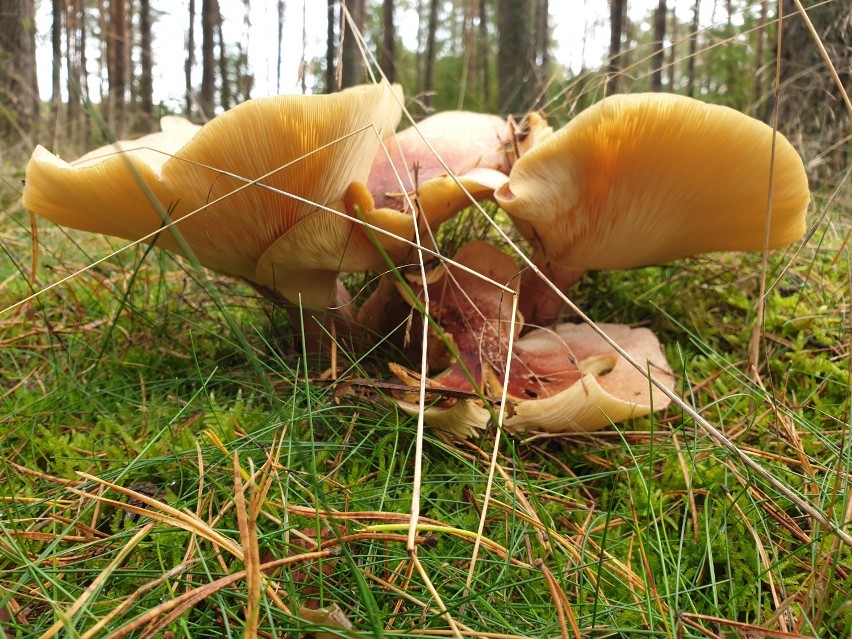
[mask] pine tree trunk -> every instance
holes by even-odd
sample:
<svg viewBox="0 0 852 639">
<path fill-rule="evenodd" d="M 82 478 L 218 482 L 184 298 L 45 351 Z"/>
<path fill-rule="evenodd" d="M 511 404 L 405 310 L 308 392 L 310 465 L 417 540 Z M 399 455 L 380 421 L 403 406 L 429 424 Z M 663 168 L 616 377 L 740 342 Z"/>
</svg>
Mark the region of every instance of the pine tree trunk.
<svg viewBox="0 0 852 639">
<path fill-rule="evenodd" d="M 193 103 L 192 71 L 195 61 L 195 0 L 189 0 L 189 22 L 187 36 L 187 57 L 184 65 L 185 85 L 185 97 L 186 101 L 185 110 L 187 117 L 191 116 Z"/>
<path fill-rule="evenodd" d="M 145 129 L 154 130 L 155 118 L 153 99 L 153 73 L 151 21 L 150 0 L 140 0 L 139 10 L 140 56 L 141 69 L 140 80 L 141 109 L 145 119 Z"/>
<path fill-rule="evenodd" d="M 759 104 L 764 93 L 764 84 L 762 80 L 765 64 L 765 52 L 764 47 L 768 4 L 767 0 L 762 0 L 761 5 L 758 28 L 755 33 L 756 42 L 755 47 L 755 58 L 754 81 L 752 105 L 752 115 L 758 118 L 759 110 Z"/>
<path fill-rule="evenodd" d="M 396 80 L 395 63 L 395 35 L 394 12 L 394 4 L 393 0 L 383 0 L 383 43 L 381 61 L 381 67 L 388 81 L 392 83 Z"/>
<path fill-rule="evenodd" d="M 217 41 L 219 46 L 219 52 L 218 61 L 220 81 L 220 104 L 223 110 L 228 110 L 231 106 L 231 87 L 230 68 L 223 32 L 223 19 L 217 0 L 216 5 L 216 18 L 215 16 Z"/>
<path fill-rule="evenodd" d="M 670 33 L 670 40 L 671 42 L 669 50 L 667 71 L 669 91 L 674 92 L 676 87 L 675 83 L 676 79 L 676 68 L 677 64 L 676 51 L 676 45 L 679 34 L 678 29 L 679 24 L 675 4 L 672 8 L 671 12 Z"/>
<path fill-rule="evenodd" d="M 536 67 L 538 82 L 539 100 L 537 101 L 540 106 L 544 100 L 550 73 L 549 36 L 549 5 L 548 0 L 537 0 L 536 11 L 536 21 L 534 51 L 534 58 Z"/>
<path fill-rule="evenodd" d="M 213 118 L 215 111 L 215 75 L 216 69 L 215 46 L 215 33 L 218 11 L 218 0 L 202 0 L 201 20 L 202 24 L 202 76 L 201 87 L 198 99 L 198 105 L 205 119 Z"/>
<path fill-rule="evenodd" d="M 3 104 L 5 113 L 0 118 L 0 132 L 7 140 L 14 138 L 22 139 L 27 146 L 32 146 L 37 137 L 40 111 L 40 102 L 37 79 L 35 48 L 35 4 L 33 0 L 0 0 L 0 104 Z"/>
<path fill-rule="evenodd" d="M 662 88 L 662 69 L 664 58 L 664 53 L 663 49 L 665 36 L 667 11 L 666 0 L 660 0 L 654 14 L 653 53 L 651 59 L 651 91 L 656 92 L 660 92 Z"/>
<path fill-rule="evenodd" d="M 52 100 L 54 117 L 57 116 L 62 101 L 61 90 L 62 41 L 62 28 L 64 8 L 64 0 L 52 0 L 52 14 L 51 37 L 53 62 L 52 67 Z"/>
<path fill-rule="evenodd" d="M 693 17 L 689 39 L 689 50 L 687 68 L 687 95 L 693 98 L 695 90 L 695 73 L 698 37 L 700 9 L 700 0 L 694 0 L 693 11 Z"/>
<path fill-rule="evenodd" d="M 437 27 L 438 11 L 440 0 L 430 0 L 429 13 L 427 32 L 426 57 L 424 74 L 423 95 L 423 103 L 430 108 L 433 102 L 434 82 L 434 70 L 436 51 L 436 33 Z"/>
<path fill-rule="evenodd" d="M 491 101 L 490 71 L 489 66 L 490 62 L 488 54 L 490 50 L 488 44 L 489 39 L 488 35 L 487 20 L 487 0 L 479 0 L 479 16 L 478 59 L 480 67 L 480 71 L 479 75 L 481 80 L 483 105 L 488 105 Z"/>
<path fill-rule="evenodd" d="M 364 28 L 365 0 L 349 0 L 346 4 L 352 21 L 344 19 L 343 30 L 344 35 L 342 46 L 342 65 L 341 84 L 342 88 L 354 86 L 361 83 L 363 71 L 362 59 L 358 39 Z"/>
<path fill-rule="evenodd" d="M 126 112 L 126 79 L 127 75 L 126 62 L 127 25 L 126 0 L 112 0 L 109 4 L 110 15 L 107 48 L 109 87 L 110 116 L 109 127 L 113 135 L 118 138 L 124 135 Z"/>
<path fill-rule="evenodd" d="M 276 77 L 276 93 L 281 94 L 281 79 L 282 65 L 283 43 L 283 34 L 285 7 L 284 0 L 278 0 L 277 7 L 277 54 Z"/>
<path fill-rule="evenodd" d="M 610 0 L 610 37 L 609 60 L 609 71 L 610 75 L 606 87 L 606 95 L 618 93 L 621 82 L 620 76 L 623 62 L 621 58 L 621 42 L 625 30 L 624 17 L 626 10 L 626 0 Z"/>
<path fill-rule="evenodd" d="M 531 10 L 531 0 L 498 0 L 498 35 L 499 39 L 497 60 L 499 108 L 501 112 L 522 116 L 531 109 L 535 100 L 534 70 L 530 60 L 530 34 L 529 21 Z"/>
<path fill-rule="evenodd" d="M 326 93 L 331 93 L 338 89 L 339 85 L 336 79 L 336 63 L 337 47 L 336 30 L 339 20 L 336 9 L 336 0 L 327 0 L 327 12 L 326 58 L 325 81 L 325 87 Z"/>
</svg>

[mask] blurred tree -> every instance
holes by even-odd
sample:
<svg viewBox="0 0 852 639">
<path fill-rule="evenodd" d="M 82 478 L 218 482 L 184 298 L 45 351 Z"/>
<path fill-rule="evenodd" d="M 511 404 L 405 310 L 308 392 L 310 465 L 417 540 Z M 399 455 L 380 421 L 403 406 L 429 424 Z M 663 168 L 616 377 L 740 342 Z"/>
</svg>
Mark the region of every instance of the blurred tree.
<svg viewBox="0 0 852 639">
<path fill-rule="evenodd" d="M 283 33 L 285 9 L 285 5 L 284 0 L 278 0 L 277 7 L 277 53 L 276 76 L 276 93 L 281 94 L 281 89 L 282 54 L 283 52 Z"/>
<path fill-rule="evenodd" d="M 610 95 L 618 92 L 621 81 L 620 75 L 626 64 L 621 54 L 622 48 L 622 42 L 627 26 L 627 0 L 609 0 L 610 16 L 609 77 L 606 87 L 606 94 Z"/>
<path fill-rule="evenodd" d="M 152 46 L 152 22 L 150 0 L 139 0 L 140 65 L 141 69 L 140 78 L 140 88 L 141 110 L 144 117 L 143 130 L 155 130 L 155 118 L 153 98 L 153 69 Z"/>
<path fill-rule="evenodd" d="M 35 46 L 35 9 L 34 0 L 0 0 L 0 132 L 6 140 L 16 137 L 25 141 L 30 146 L 37 136 L 40 110 L 40 103 L 37 80 Z"/>
<path fill-rule="evenodd" d="M 325 89 L 328 94 L 334 91 L 338 88 L 338 83 L 336 80 L 336 66 L 335 62 L 338 43 L 337 44 L 336 27 L 340 20 L 338 13 L 338 6 L 335 0 L 327 0 L 327 25 L 326 48 Z"/>
<path fill-rule="evenodd" d="M 431 107 L 433 103 L 434 87 L 434 72 L 436 53 L 436 35 L 440 0 L 430 0 L 426 47 L 426 56 L 424 78 L 422 90 L 424 103 L 427 107 Z"/>
<path fill-rule="evenodd" d="M 202 76 L 201 87 L 198 98 L 198 105 L 205 119 L 213 118 L 215 110 L 215 69 L 216 65 L 215 48 L 215 30 L 218 19 L 218 0 L 202 0 L 201 18 L 202 36 Z"/>
<path fill-rule="evenodd" d="M 187 49 L 187 55 L 184 66 L 185 82 L 185 97 L 186 99 L 185 112 L 188 117 L 191 116 L 193 109 L 193 99 L 194 91 L 192 83 L 192 70 L 195 63 L 195 0 L 189 0 L 188 6 L 189 14 L 189 20 L 186 49 Z"/>
<path fill-rule="evenodd" d="M 395 46 L 394 2 L 393 0 L 383 0 L 383 33 L 381 58 L 381 68 L 389 82 L 394 82 L 396 78 L 395 65 L 396 65 Z"/>
<path fill-rule="evenodd" d="M 849 141 L 850 123 L 848 87 L 852 86 L 852 11 L 848 0 L 825 2 L 814 0 L 801 0 L 810 21 L 837 73 L 836 80 L 823 57 L 803 17 L 792 0 L 783 0 L 783 21 L 781 63 L 781 99 L 779 105 L 779 127 L 805 151 L 805 156 L 815 158 L 810 164 L 818 174 L 832 174 L 848 163 L 851 151 Z M 838 83 L 846 88 L 846 95 L 842 93 Z"/>
<path fill-rule="evenodd" d="M 126 9 L 127 5 L 126 0 L 112 0 L 109 4 L 109 21 L 107 39 L 107 67 L 109 90 L 107 109 L 107 124 L 113 136 L 120 137 L 124 135 L 126 123 L 126 100 L 128 69 L 128 22 Z M 66 33 L 71 30 L 66 24 Z"/>
<path fill-rule="evenodd" d="M 366 8 L 366 0 L 347 0 L 344 7 L 348 10 L 351 21 L 345 17 L 344 12 L 343 21 L 342 58 L 341 83 L 342 88 L 350 87 L 361 83 L 363 76 L 363 67 L 360 47 L 358 41 L 358 34 L 363 33 Z"/>
<path fill-rule="evenodd" d="M 651 91 L 658 92 L 662 90 L 662 70 L 664 59 L 664 42 L 666 33 L 666 25 L 667 5 L 666 0 L 660 0 L 654 14 L 653 43 L 653 53 L 651 59 Z"/>
<path fill-rule="evenodd" d="M 498 31 L 499 37 L 497 63 L 499 82 L 498 86 L 500 110 L 506 113 L 524 115 L 532 108 L 535 102 L 535 72 L 530 55 L 531 50 L 530 29 L 531 0 L 499 0 L 497 13 L 498 17 Z"/>
<path fill-rule="evenodd" d="M 693 98 L 695 91 L 696 69 L 697 43 L 698 45 L 700 10 L 700 0 L 694 0 L 692 12 L 692 23 L 689 38 L 687 73 L 687 95 Z"/>
</svg>

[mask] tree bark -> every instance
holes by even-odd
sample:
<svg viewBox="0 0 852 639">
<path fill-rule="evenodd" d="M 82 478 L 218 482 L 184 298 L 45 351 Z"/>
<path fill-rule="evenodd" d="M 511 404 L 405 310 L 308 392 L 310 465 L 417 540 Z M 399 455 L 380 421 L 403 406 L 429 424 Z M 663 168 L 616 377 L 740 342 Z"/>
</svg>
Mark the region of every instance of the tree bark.
<svg viewBox="0 0 852 639">
<path fill-rule="evenodd" d="M 35 48 L 35 5 L 33 0 L 0 0 L 0 102 L 4 105 L 6 112 L 5 117 L 0 117 L 0 131 L 7 139 L 20 138 L 30 147 L 37 137 L 40 111 L 40 102 L 37 79 Z"/>
<path fill-rule="evenodd" d="M 660 0 L 654 14 L 653 45 L 653 52 L 651 60 L 652 71 L 651 72 L 651 91 L 656 92 L 660 92 L 662 88 L 662 70 L 664 58 L 664 51 L 663 49 L 665 36 L 667 9 L 666 0 Z"/>
<path fill-rule="evenodd" d="M 150 0 L 140 0 L 139 11 L 140 55 L 141 72 L 140 77 L 140 87 L 141 109 L 145 119 L 145 129 L 154 131 L 155 117 L 153 99 L 153 74 L 151 12 Z"/>
<path fill-rule="evenodd" d="M 537 0 L 535 13 L 536 21 L 535 26 L 534 59 L 537 73 L 539 97 L 538 104 L 541 105 L 544 100 L 550 73 L 549 36 L 549 4 L 548 0 Z"/>
<path fill-rule="evenodd" d="M 498 91 L 500 111 L 511 114 L 524 115 L 532 108 L 535 98 L 534 69 L 530 59 L 531 50 L 529 21 L 531 10 L 531 0 L 498 0 L 498 49 L 497 62 L 499 82 Z"/>
<path fill-rule="evenodd" d="M 107 65 L 109 84 L 110 117 L 108 124 L 113 135 L 120 138 L 124 135 L 126 115 L 126 100 L 127 56 L 126 52 L 128 31 L 127 27 L 126 0 L 114 0 L 109 3 L 109 30 L 107 44 Z"/>
<path fill-rule="evenodd" d="M 223 19 L 217 0 L 215 10 L 216 8 L 216 37 L 219 47 L 219 52 L 218 61 L 220 81 L 220 105 L 223 110 L 228 110 L 231 106 L 231 79 L 230 66 L 223 34 Z"/>
<path fill-rule="evenodd" d="M 606 95 L 618 93 L 621 82 L 621 75 L 623 60 L 620 59 L 621 53 L 621 43 L 625 28 L 624 17 L 626 13 L 626 4 L 627 0 L 610 0 L 610 34 L 609 67 L 610 78 L 608 80 L 606 87 Z"/>
<path fill-rule="evenodd" d="M 700 8 L 700 0 L 694 0 L 693 9 L 693 16 L 691 28 L 691 32 L 689 36 L 689 48 L 687 68 L 687 95 L 694 98 L 695 84 L 695 73 L 698 37 L 700 22 L 699 24 Z"/>
<path fill-rule="evenodd" d="M 281 94 L 281 89 L 282 56 L 283 52 L 283 34 L 285 7 L 284 0 L 278 0 L 277 7 L 277 54 L 276 77 L 276 93 Z"/>
<path fill-rule="evenodd" d="M 326 52 L 325 87 L 326 93 L 331 93 L 338 89 L 338 83 L 336 80 L 336 64 L 337 46 L 336 29 L 339 19 L 336 9 L 336 0 L 327 0 L 327 19 Z"/>
<path fill-rule="evenodd" d="M 433 102 L 434 84 L 434 69 L 436 53 L 436 36 L 438 11 L 440 0 L 431 0 L 429 8 L 429 14 L 427 31 L 426 54 L 423 89 L 423 103 L 430 108 Z"/>
<path fill-rule="evenodd" d="M 62 42 L 62 30 L 64 7 L 64 0 L 52 0 L 52 14 L 51 37 L 53 62 L 52 67 L 52 95 L 53 115 L 57 115 L 62 102 L 61 89 Z"/>
<path fill-rule="evenodd" d="M 185 110 L 187 117 L 191 116 L 193 108 L 192 68 L 195 62 L 195 0 L 189 0 L 189 23 L 187 35 L 187 56 L 184 66 L 186 102 Z"/>
<path fill-rule="evenodd" d="M 489 65 L 490 61 L 488 56 L 489 50 L 488 41 L 489 43 L 487 20 L 487 0 L 479 0 L 479 31 L 478 46 L 479 48 L 477 57 L 480 68 L 479 74 L 482 88 L 482 95 L 483 105 L 488 105 L 491 101 L 491 84 Z"/>
<path fill-rule="evenodd" d="M 358 43 L 359 35 L 364 31 L 365 0 L 350 0 L 346 3 L 352 21 L 344 19 L 343 30 L 344 35 L 342 46 L 342 65 L 341 84 L 342 88 L 350 87 L 361 83 L 363 71 L 361 52 Z"/>
<path fill-rule="evenodd" d="M 768 4 L 767 0 L 762 0 L 759 18 L 759 24 L 755 34 L 756 41 L 755 48 L 755 56 L 754 81 L 752 105 L 752 115 L 757 118 L 759 114 L 759 105 L 764 92 L 764 84 L 762 81 L 765 63 L 765 52 L 764 47 Z"/>
<path fill-rule="evenodd" d="M 202 22 L 202 76 L 201 87 L 198 98 L 198 105 L 205 119 L 213 118 L 215 111 L 215 74 L 216 70 L 215 45 L 215 31 L 218 13 L 218 0 L 202 0 L 201 18 Z"/>
<path fill-rule="evenodd" d="M 395 59 L 395 35 L 394 12 L 394 0 L 383 0 L 383 42 L 381 60 L 381 67 L 388 81 L 392 83 L 396 80 Z"/>
</svg>

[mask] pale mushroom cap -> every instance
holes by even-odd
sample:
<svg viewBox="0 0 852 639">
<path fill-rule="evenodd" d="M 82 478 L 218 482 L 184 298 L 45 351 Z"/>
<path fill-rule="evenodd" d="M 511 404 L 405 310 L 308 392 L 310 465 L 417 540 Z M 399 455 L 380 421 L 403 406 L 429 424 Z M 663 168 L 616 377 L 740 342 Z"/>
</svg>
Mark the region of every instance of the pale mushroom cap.
<svg viewBox="0 0 852 639">
<path fill-rule="evenodd" d="M 322 251 L 326 264 L 343 262 L 348 246 L 346 239 L 354 232 L 352 220 L 317 208 L 317 204 L 345 213 L 344 196 L 353 181 L 366 182 L 380 139 L 397 126 L 401 113 L 401 92 L 381 84 L 353 88 L 337 94 L 318 96 L 283 96 L 247 101 L 212 120 L 193 135 L 190 124 L 166 120 L 163 133 L 150 135 L 145 145 L 163 144 L 170 158 L 158 164 L 149 151 L 137 149 L 97 161 L 92 156 L 78 169 L 38 147 L 28 165 L 23 201 L 27 208 L 60 224 L 135 240 L 157 230 L 163 222 L 144 192 L 146 187 L 175 220 L 188 216 L 176 226 L 203 265 L 275 289 L 277 267 L 290 277 L 289 255 L 280 253 L 258 274 L 258 261 L 266 250 L 294 226 L 310 217 L 320 239 L 313 245 L 293 249 Z M 297 284 L 313 294 L 321 288 L 329 299 L 334 296 L 336 270 L 314 281 L 309 273 Z M 261 183 L 302 199 L 292 197 L 255 185 L 246 186 L 245 180 L 255 180 L 272 171 Z M 173 250 L 178 246 L 169 233 L 163 233 L 157 244 Z M 220 203 L 204 206 L 226 195 Z"/>
<path fill-rule="evenodd" d="M 651 384 L 646 374 L 636 369 L 587 324 L 561 324 L 549 329 L 536 329 L 518 340 L 516 352 L 518 359 L 543 378 L 568 368 L 577 367 L 582 375 L 581 379 L 552 396 L 518 402 L 512 415 L 506 419 L 506 427 L 518 431 L 573 432 L 592 431 L 634 417 L 643 416 L 668 407 L 670 398 Z M 670 389 L 674 388 L 674 379 L 658 340 L 649 329 L 602 323 L 597 326 L 646 368 L 648 372 Z"/>
<path fill-rule="evenodd" d="M 504 145 L 508 142 L 510 130 L 505 120 L 493 115 L 463 111 L 446 111 L 427 117 L 416 125 L 386 138 L 375 158 L 367 185 L 378 207 L 403 209 L 407 203 L 402 195 L 426 184 L 430 180 L 448 173 L 439 159 L 456 175 L 461 176 L 474 168 L 487 169 L 508 173 L 509 167 Z"/>
<path fill-rule="evenodd" d="M 527 223 L 522 225 L 540 253 L 537 261 L 580 271 L 639 267 L 715 250 L 762 250 L 764 241 L 773 135 L 768 125 L 726 107 L 710 105 L 682 96 L 665 94 L 613 95 L 585 111 L 523 155 L 513 167 L 509 183 L 495 192 L 495 201 L 511 215 Z M 769 248 L 780 247 L 801 237 L 805 229 L 805 215 L 810 198 L 803 162 L 791 144 L 780 134 L 776 135 Z"/>
</svg>

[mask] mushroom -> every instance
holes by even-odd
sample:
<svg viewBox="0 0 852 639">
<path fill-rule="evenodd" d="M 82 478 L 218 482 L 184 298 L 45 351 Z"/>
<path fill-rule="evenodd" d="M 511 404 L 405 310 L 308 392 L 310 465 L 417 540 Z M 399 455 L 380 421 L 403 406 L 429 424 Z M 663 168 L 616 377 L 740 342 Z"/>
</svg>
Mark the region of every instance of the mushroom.
<svg viewBox="0 0 852 639">
<path fill-rule="evenodd" d="M 595 430 L 628 418 L 647 415 L 668 406 L 670 398 L 649 383 L 648 376 L 637 370 L 589 325 L 562 324 L 550 329 L 537 329 L 518 339 L 523 320 L 519 315 L 512 321 L 511 294 L 456 265 L 460 264 L 504 285 L 517 285 L 517 267 L 511 257 L 486 242 L 473 242 L 463 246 L 450 265 L 440 266 L 430 275 L 430 313 L 442 329 L 449 353 L 432 350 L 429 355 L 430 366 L 444 370 L 424 381 L 432 403 L 425 409 L 424 421 L 439 432 L 469 438 L 485 429 L 492 415 L 485 405 L 496 405 L 501 400 L 504 382 L 510 403 L 503 425 L 514 431 L 574 432 Z M 656 337 L 648 329 L 601 323 L 598 327 L 670 389 L 675 382 Z M 417 373 L 393 363 L 391 369 L 407 386 L 418 387 L 422 380 Z M 395 399 L 400 407 L 411 415 L 420 410 L 412 393 Z M 515 337 L 508 377 L 509 335 Z M 422 293 L 422 285 L 415 285 L 412 292 L 419 297 Z"/>
<path fill-rule="evenodd" d="M 510 128 L 505 120 L 493 115 L 462 111 L 447 111 L 430 116 L 413 126 L 386 139 L 384 146 L 377 154 L 368 181 L 368 187 L 378 206 L 403 211 L 408 208 L 408 194 L 415 195 L 428 222 L 435 229 L 441 223 L 462 209 L 471 205 L 471 197 L 477 201 L 491 196 L 494 190 L 506 182 L 510 166 L 506 146 L 511 141 Z M 447 173 L 445 165 L 450 169 L 451 175 Z"/>
<path fill-rule="evenodd" d="M 682 96 L 662 94 L 613 95 L 581 113 L 566 126 L 535 144 L 515 163 L 508 182 L 495 191 L 495 200 L 514 220 L 533 247 L 533 262 L 564 292 L 586 271 L 630 268 L 656 264 L 715 250 L 763 250 L 770 188 L 772 209 L 768 240 L 769 249 L 786 245 L 802 236 L 810 197 L 803 162 L 791 144 L 767 125 L 727 107 L 711 105 Z M 538 277 L 525 282 L 524 312 L 528 320 L 546 324 L 556 319 L 560 298 Z"/>
<path fill-rule="evenodd" d="M 218 116 L 198 130 L 185 123 L 164 119 L 162 132 L 93 152 L 71 165 L 38 146 L 27 167 L 23 203 L 26 208 L 61 225 L 136 240 L 144 238 L 174 252 L 187 245 L 203 266 L 242 278 L 268 294 L 312 308 L 325 308 L 338 297 L 337 273 L 382 267 L 384 260 L 367 231 L 354 220 L 358 216 L 393 233 L 410 236 L 414 230 L 411 217 L 397 211 L 376 210 L 365 186 L 380 140 L 397 126 L 401 113 L 401 92 L 382 83 L 319 96 L 283 96 L 250 100 Z M 152 236 L 164 223 L 158 208 L 166 212 L 170 220 L 178 221 L 174 229 Z M 402 250 L 405 245 L 378 234 L 385 248 Z M 174 237 L 177 232 L 185 239 L 185 246 Z"/>
<path fill-rule="evenodd" d="M 410 203 L 417 202 L 420 221 L 434 233 L 439 225 L 476 201 L 492 198 L 495 189 L 506 184 L 511 163 L 520 152 L 531 144 L 536 134 L 543 137 L 550 129 L 542 119 L 533 114 L 522 132 L 518 132 L 514 124 L 494 115 L 464 111 L 448 111 L 429 116 L 414 126 L 388 137 L 376 156 L 367 185 L 378 206 L 411 214 Z M 411 310 L 395 294 L 395 275 L 388 274 L 383 277 L 374 293 L 360 306 L 358 322 L 379 334 L 387 337 Z M 432 234 L 422 233 L 421 242 L 431 247 Z M 410 250 L 404 261 L 412 259 Z"/>
</svg>

